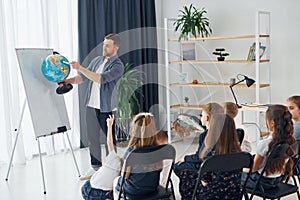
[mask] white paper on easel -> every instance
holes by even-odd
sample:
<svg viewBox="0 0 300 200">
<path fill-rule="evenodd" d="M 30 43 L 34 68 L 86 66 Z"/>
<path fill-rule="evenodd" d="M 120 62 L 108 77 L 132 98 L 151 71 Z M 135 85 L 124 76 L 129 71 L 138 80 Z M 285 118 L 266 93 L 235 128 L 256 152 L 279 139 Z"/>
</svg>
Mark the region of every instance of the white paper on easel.
<svg viewBox="0 0 300 200">
<path fill-rule="evenodd" d="M 42 63 L 45 58 L 49 55 L 53 53 L 53 49 L 45 48 L 20 48 L 16 50 L 25 90 L 33 125 L 36 138 L 42 136 L 52 135 L 51 134 L 57 131 L 57 128 L 65 126 L 67 130 L 70 130 L 70 125 L 66 107 L 63 95 L 56 94 L 57 83 L 51 82 L 46 79 L 43 75 L 41 69 Z"/>
</svg>

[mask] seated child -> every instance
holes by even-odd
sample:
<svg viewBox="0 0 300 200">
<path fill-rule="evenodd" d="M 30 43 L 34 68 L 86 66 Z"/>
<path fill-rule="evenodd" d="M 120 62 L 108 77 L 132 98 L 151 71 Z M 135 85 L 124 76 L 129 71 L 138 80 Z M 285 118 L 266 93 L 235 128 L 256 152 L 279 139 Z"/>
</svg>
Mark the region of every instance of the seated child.
<svg viewBox="0 0 300 200">
<path fill-rule="evenodd" d="M 90 180 L 86 181 L 81 190 L 82 191 L 82 195 L 85 200 L 101 200 L 112 199 L 113 181 L 118 175 L 119 177 L 121 166 L 121 160 L 119 156 L 115 153 L 112 136 L 112 126 L 115 118 L 110 116 L 107 120 L 108 133 L 107 134 L 107 143 L 109 151 L 109 153 L 103 166 L 98 169 L 93 175 Z"/>
<path fill-rule="evenodd" d="M 175 164 L 173 168 L 174 173 L 179 177 L 179 175 L 182 171 L 186 170 L 193 171 L 198 171 L 200 167 L 202 161 L 200 159 L 200 153 L 206 136 L 209 128 L 210 120 L 211 116 L 215 114 L 222 113 L 224 113 L 224 110 L 222 106 L 217 103 L 208 103 L 203 107 L 201 119 L 201 124 L 207 128 L 207 130 L 206 130 L 199 135 L 199 138 L 197 151 L 189 154 L 185 155 L 183 159 L 181 159 L 176 163 Z"/>
<path fill-rule="evenodd" d="M 231 102 L 227 102 L 223 103 L 223 108 L 224 106 L 225 113 L 234 119 L 235 119 L 236 115 L 237 117 L 238 111 L 238 107 L 235 103 Z M 236 127 L 238 128 L 242 128 L 244 131 L 244 137 L 241 146 L 242 151 L 245 151 L 250 153 L 252 148 L 251 149 L 251 144 L 249 140 L 249 137 L 243 126 Z"/>
</svg>

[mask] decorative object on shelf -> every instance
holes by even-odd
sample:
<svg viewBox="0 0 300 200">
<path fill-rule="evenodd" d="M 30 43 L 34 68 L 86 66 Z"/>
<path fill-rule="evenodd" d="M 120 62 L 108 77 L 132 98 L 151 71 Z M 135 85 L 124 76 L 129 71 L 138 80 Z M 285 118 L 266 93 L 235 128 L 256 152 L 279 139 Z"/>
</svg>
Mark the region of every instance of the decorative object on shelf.
<svg viewBox="0 0 300 200">
<path fill-rule="evenodd" d="M 198 80 L 194 79 L 192 82 L 192 84 L 198 84 Z"/>
<path fill-rule="evenodd" d="M 180 137 L 189 136 L 191 131 L 195 130 L 199 130 L 202 131 L 206 129 L 202 126 L 201 121 L 197 116 L 193 115 L 186 114 L 182 113 L 184 114 L 179 114 L 173 124 L 175 130 Z"/>
<path fill-rule="evenodd" d="M 133 64 L 126 63 L 124 67 L 124 72 L 117 87 L 117 104 L 118 108 L 116 111 L 116 118 L 115 122 L 118 128 L 122 135 L 124 135 L 128 136 L 129 125 L 131 120 L 134 113 L 134 108 L 136 107 L 138 109 L 137 112 L 140 112 L 140 105 L 139 101 L 136 95 L 138 94 L 143 96 L 141 87 L 143 84 L 143 80 L 145 75 L 143 71 L 133 68 Z"/>
<path fill-rule="evenodd" d="M 235 84 L 235 78 L 230 78 L 230 85 L 231 85 Z"/>
<path fill-rule="evenodd" d="M 195 43 L 183 43 L 181 44 L 182 54 L 182 60 L 196 60 L 196 54 Z"/>
<path fill-rule="evenodd" d="M 238 108 L 240 108 L 243 106 L 238 105 L 236 97 L 232 88 L 236 85 L 244 81 L 246 81 L 247 88 L 248 87 L 249 87 L 255 83 L 255 80 L 252 79 L 244 75 L 240 74 L 239 75 L 238 73 L 237 78 L 239 81 L 233 84 L 232 84 L 229 86 L 233 96 L 236 104 Z M 242 79 L 238 78 L 241 76 L 244 78 Z"/>
<path fill-rule="evenodd" d="M 189 97 L 185 96 L 184 99 L 184 105 L 187 106 L 189 105 Z"/>
<path fill-rule="evenodd" d="M 183 39 L 181 38 L 188 39 L 190 33 L 191 34 L 196 38 L 198 35 L 202 37 L 208 37 L 212 32 L 212 28 L 211 30 L 209 20 L 206 16 L 205 18 L 206 11 L 204 8 L 200 9 L 198 9 L 191 4 L 189 7 L 185 6 L 184 5 L 183 10 L 179 10 L 180 14 L 178 16 L 179 18 L 174 22 L 175 30 L 176 31 L 180 30 L 180 35 L 179 40 Z"/>
<path fill-rule="evenodd" d="M 217 59 L 219 61 L 224 61 L 226 56 L 229 56 L 229 53 L 225 52 L 225 49 L 223 48 L 216 48 L 214 53 L 213 51 L 213 54 L 218 56 Z"/>
<path fill-rule="evenodd" d="M 256 44 L 255 42 L 250 46 L 247 59 L 249 61 L 255 61 L 255 52 Z M 259 52 L 260 58 L 261 59 L 265 52 L 266 48 L 266 46 L 261 45 L 261 42 L 260 44 L 260 48 Z"/>
</svg>

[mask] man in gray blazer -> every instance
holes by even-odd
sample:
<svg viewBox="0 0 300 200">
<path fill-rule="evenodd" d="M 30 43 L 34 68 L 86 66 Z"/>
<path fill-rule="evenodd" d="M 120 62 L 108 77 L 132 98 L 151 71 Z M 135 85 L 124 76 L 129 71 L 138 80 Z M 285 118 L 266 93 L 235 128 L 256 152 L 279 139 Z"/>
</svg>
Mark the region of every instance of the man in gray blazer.
<svg viewBox="0 0 300 200">
<path fill-rule="evenodd" d="M 65 80 L 64 83 L 79 84 L 86 80 L 90 80 L 86 100 L 87 112 L 95 111 L 100 127 L 100 133 L 97 133 L 89 131 L 87 133 L 89 142 L 89 146 L 91 163 L 91 169 L 89 169 L 87 173 L 80 178 L 82 180 L 90 179 L 93 174 L 102 166 L 100 134 L 107 135 L 107 131 L 106 120 L 117 107 L 117 99 L 115 87 L 117 83 L 123 74 L 124 70 L 124 66 L 117 54 L 121 41 L 118 34 L 110 34 L 105 37 L 103 44 L 103 55 L 93 59 L 87 68 L 82 67 L 77 61 L 70 62 L 73 68 L 79 72 L 77 76 Z M 116 146 L 115 129 L 113 126 L 113 142 Z M 108 150 L 106 145 L 106 154 L 108 154 Z"/>
</svg>

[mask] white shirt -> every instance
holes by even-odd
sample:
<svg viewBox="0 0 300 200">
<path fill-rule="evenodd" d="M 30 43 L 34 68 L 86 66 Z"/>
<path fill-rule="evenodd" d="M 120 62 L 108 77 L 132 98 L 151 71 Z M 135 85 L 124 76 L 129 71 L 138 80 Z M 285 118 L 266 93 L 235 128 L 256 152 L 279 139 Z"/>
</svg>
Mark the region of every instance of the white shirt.
<svg viewBox="0 0 300 200">
<path fill-rule="evenodd" d="M 262 164 L 259 167 L 258 172 L 261 173 L 261 171 L 262 171 L 265 164 L 266 164 L 268 149 L 269 151 L 269 144 L 272 140 L 272 133 L 270 133 L 267 137 L 259 141 L 257 145 L 257 154 L 264 157 Z M 275 174 L 271 174 L 267 176 L 265 174 L 263 175 L 270 178 L 275 178 L 281 176 L 281 173 L 273 173 Z"/>
<path fill-rule="evenodd" d="M 90 181 L 91 186 L 92 188 L 101 189 L 106 191 L 111 190 L 113 190 L 113 180 L 119 175 L 121 167 L 121 163 L 120 158 L 116 153 L 115 151 L 111 151 L 106 158 L 106 160 L 103 166 L 98 169 L 92 177 Z"/>
<path fill-rule="evenodd" d="M 92 108 L 95 108 L 100 109 L 100 84 L 96 82 L 93 81 L 91 91 L 91 93 L 88 105 L 86 105 Z M 96 72 L 96 73 L 100 73 L 102 72 L 105 65 L 107 61 L 107 59 L 106 58 L 102 64 L 101 64 Z"/>
</svg>

